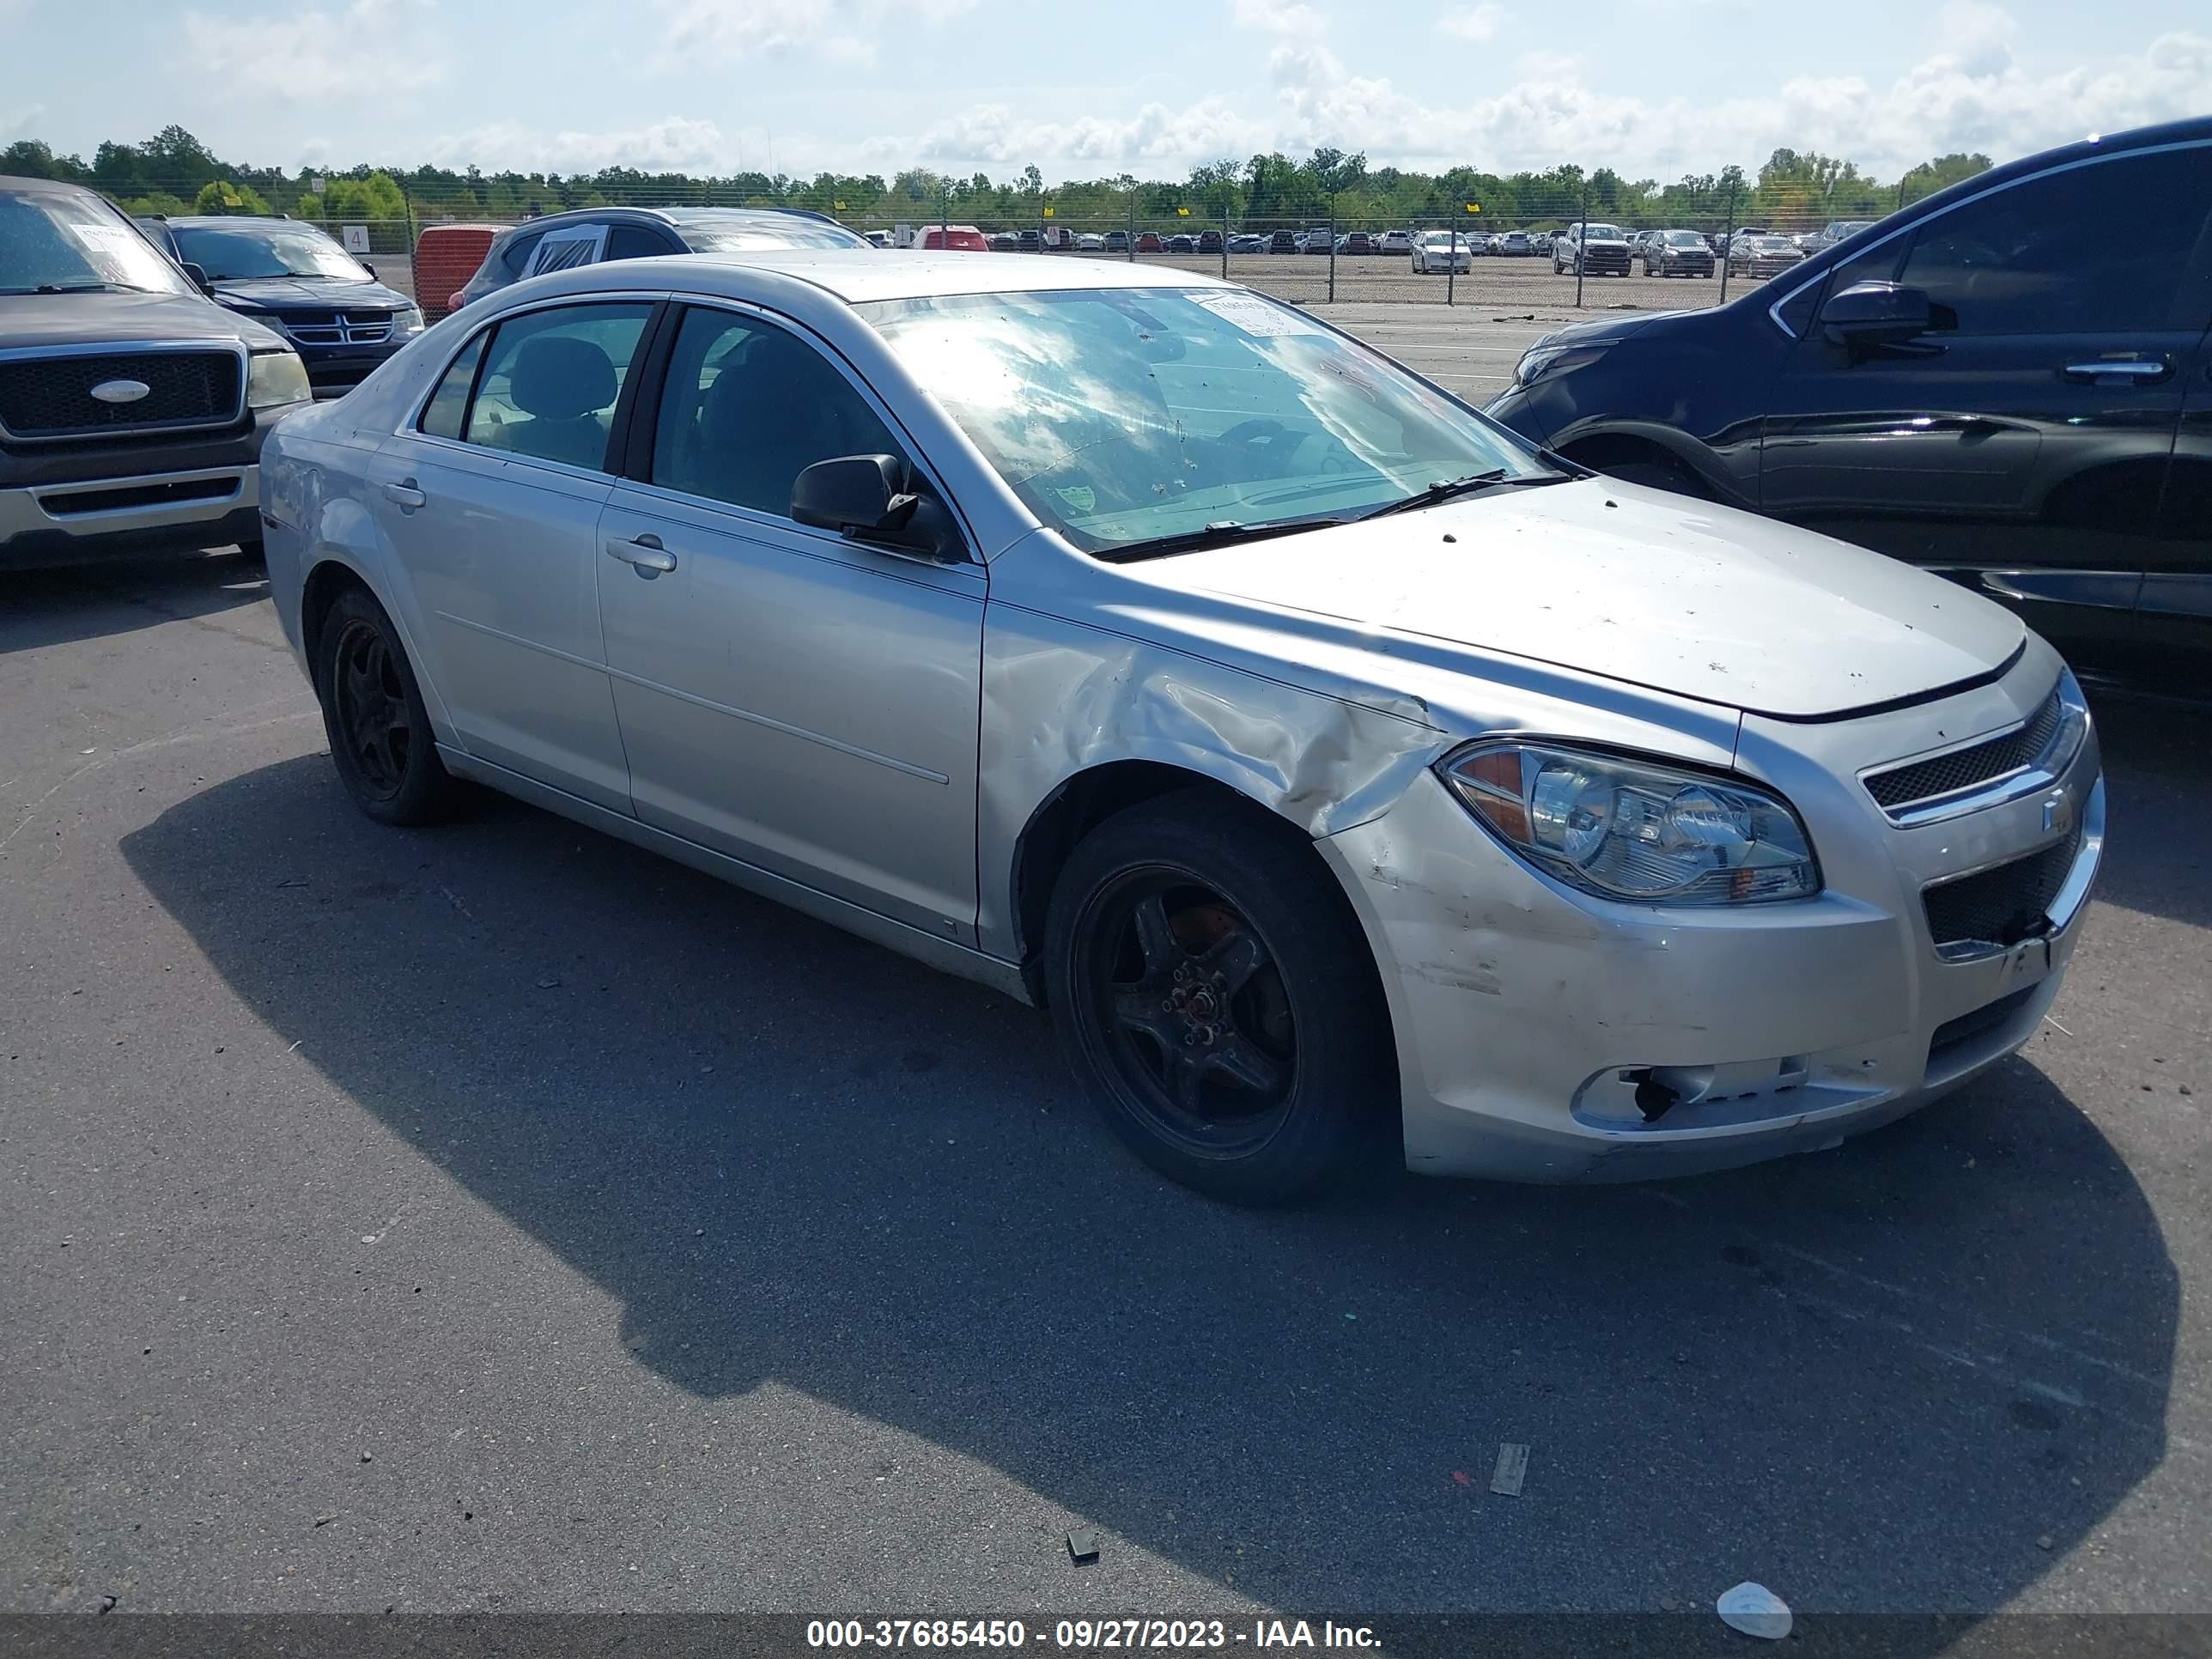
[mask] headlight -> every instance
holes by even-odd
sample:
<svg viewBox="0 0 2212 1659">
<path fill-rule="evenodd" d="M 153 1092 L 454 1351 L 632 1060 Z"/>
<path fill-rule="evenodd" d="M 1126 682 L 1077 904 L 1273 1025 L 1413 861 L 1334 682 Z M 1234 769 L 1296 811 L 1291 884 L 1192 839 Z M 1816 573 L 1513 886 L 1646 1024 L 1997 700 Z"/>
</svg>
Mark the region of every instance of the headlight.
<svg viewBox="0 0 2212 1659">
<path fill-rule="evenodd" d="M 254 354 L 251 359 L 247 395 L 248 407 L 258 410 L 307 401 L 312 398 L 312 389 L 301 360 L 296 353 L 288 350 Z"/>
<path fill-rule="evenodd" d="M 395 312 L 393 320 L 394 332 L 400 334 L 410 334 L 421 331 L 425 326 L 424 316 L 418 306 L 408 306 Z"/>
<path fill-rule="evenodd" d="M 1516 384 L 1525 386 L 1546 374 L 1559 369 L 1578 368 L 1595 361 L 1610 342 L 1602 344 L 1573 343 L 1547 346 L 1540 343 L 1520 359 L 1515 372 Z"/>
<path fill-rule="evenodd" d="M 1818 868 L 1802 825 L 1786 802 L 1755 787 L 1636 760 L 1547 745 L 1493 740 L 1458 750 L 1440 766 L 1441 775 L 1477 818 L 1540 870 L 1586 892 L 1625 902 L 1706 906 L 1769 902 L 1808 896 L 1820 890 Z"/>
</svg>

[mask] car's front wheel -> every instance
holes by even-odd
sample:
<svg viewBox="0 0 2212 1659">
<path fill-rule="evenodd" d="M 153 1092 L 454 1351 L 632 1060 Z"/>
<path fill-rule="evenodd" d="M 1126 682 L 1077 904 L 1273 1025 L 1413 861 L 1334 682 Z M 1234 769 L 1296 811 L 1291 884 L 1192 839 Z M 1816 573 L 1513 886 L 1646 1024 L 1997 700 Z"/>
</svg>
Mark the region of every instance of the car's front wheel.
<svg viewBox="0 0 2212 1659">
<path fill-rule="evenodd" d="M 332 758 L 348 793 L 363 813 L 380 823 L 405 826 L 433 822 L 449 810 L 457 787 L 440 760 L 420 690 L 396 629 L 380 605 L 365 591 L 356 586 L 341 592 L 325 614 L 319 634 L 315 678 Z"/>
<path fill-rule="evenodd" d="M 1224 813 L 1212 797 L 1188 792 L 1141 804 L 1104 821 L 1080 842 L 1060 875 L 1050 906 L 1045 945 L 1046 990 L 1065 1050 L 1111 1127 L 1141 1158 L 1170 1178 L 1217 1198 L 1248 1204 L 1285 1203 L 1376 1164 L 1385 1127 L 1395 1127 L 1395 1063 L 1368 945 L 1346 901 L 1294 830 Z"/>
</svg>

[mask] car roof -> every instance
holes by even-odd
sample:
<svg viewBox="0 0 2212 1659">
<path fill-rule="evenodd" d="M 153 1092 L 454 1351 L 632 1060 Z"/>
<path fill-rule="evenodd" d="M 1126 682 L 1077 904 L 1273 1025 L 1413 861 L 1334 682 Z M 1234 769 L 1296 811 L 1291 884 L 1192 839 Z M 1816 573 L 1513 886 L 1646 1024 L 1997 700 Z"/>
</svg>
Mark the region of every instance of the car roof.
<svg viewBox="0 0 2212 1659">
<path fill-rule="evenodd" d="M 1204 274 L 1110 263 L 1049 259 L 1034 254 L 907 252 L 894 258 L 876 258 L 857 250 L 794 249 L 665 256 L 600 264 L 560 274 L 573 280 L 570 292 L 665 286 L 678 290 L 745 297 L 744 271 L 763 270 L 806 283 L 854 305 L 877 301 L 1001 292 L 1235 287 Z"/>
<path fill-rule="evenodd" d="M 649 207 L 608 204 L 542 215 L 506 228 L 502 234 L 509 235 L 579 222 L 624 222 L 673 224 L 759 224 L 798 220 L 825 223 L 839 223 L 828 216 L 809 210 L 767 207 Z"/>
<path fill-rule="evenodd" d="M 328 234 L 313 222 L 276 216 L 215 215 L 211 216 L 169 216 L 163 221 L 173 228 L 273 228 L 282 226 L 307 229 L 319 234 Z"/>
<path fill-rule="evenodd" d="M 96 191 L 68 181 L 23 176 L 0 175 L 0 193 L 88 196 L 105 201 Z"/>
</svg>

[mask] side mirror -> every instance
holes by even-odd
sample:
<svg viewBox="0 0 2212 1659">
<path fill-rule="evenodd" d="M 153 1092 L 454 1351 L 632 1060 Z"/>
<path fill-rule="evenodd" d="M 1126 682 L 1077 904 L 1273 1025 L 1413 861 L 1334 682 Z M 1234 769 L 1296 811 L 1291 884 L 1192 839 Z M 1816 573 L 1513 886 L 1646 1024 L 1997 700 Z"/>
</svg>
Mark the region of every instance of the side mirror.
<svg viewBox="0 0 2212 1659">
<path fill-rule="evenodd" d="M 183 271 L 202 294 L 212 297 L 211 285 L 204 267 L 195 263 L 185 262 L 181 264 Z"/>
<path fill-rule="evenodd" d="M 939 502 L 909 489 L 908 470 L 903 459 L 888 453 L 837 457 L 805 467 L 793 482 L 789 516 L 800 524 L 835 531 L 849 539 L 909 551 L 945 562 L 958 562 L 965 555 L 949 514 Z"/>
<path fill-rule="evenodd" d="M 1821 309 L 1819 319 L 1827 340 L 1857 355 L 1885 346 L 1907 344 L 1937 326 L 1936 310 L 1924 289 L 1881 281 L 1862 282 L 1831 295 Z"/>
<path fill-rule="evenodd" d="M 363 259 L 361 263 L 371 279 L 376 279 L 378 276 L 377 269 L 373 263 Z"/>
</svg>

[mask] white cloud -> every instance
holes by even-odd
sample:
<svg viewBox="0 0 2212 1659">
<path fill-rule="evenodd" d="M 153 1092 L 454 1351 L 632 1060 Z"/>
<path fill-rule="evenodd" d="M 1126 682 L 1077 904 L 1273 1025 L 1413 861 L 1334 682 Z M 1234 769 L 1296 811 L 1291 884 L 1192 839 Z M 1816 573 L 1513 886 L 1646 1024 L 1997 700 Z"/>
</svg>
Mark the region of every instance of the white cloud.
<svg viewBox="0 0 2212 1659">
<path fill-rule="evenodd" d="M 655 0 L 667 60 L 736 62 L 779 53 L 811 50 L 835 62 L 866 63 L 874 61 L 877 44 L 885 33 L 914 22 L 937 26 L 972 9 L 977 0 Z"/>
<path fill-rule="evenodd" d="M 1264 0 L 1237 0 L 1237 18 L 1277 37 L 1267 55 L 1273 100 L 1249 107 L 1214 94 L 1182 106 L 1149 105 L 1129 118 L 1033 118 L 998 105 L 964 112 L 915 135 L 879 137 L 864 146 L 872 165 L 922 161 L 951 170 L 1037 163 L 1049 177 L 1093 176 L 1144 163 L 1167 173 L 1224 155 L 1279 149 L 1293 155 L 1321 143 L 1366 152 L 1371 163 L 1439 167 L 1462 163 L 1503 173 L 1568 161 L 1664 180 L 1737 162 L 1754 168 L 1778 147 L 1824 151 L 1886 178 L 1937 154 L 1976 149 L 2003 161 L 2081 137 L 2200 113 L 2212 104 L 2212 36 L 2188 30 L 2158 37 L 2145 48 L 2039 75 L 2022 70 L 2012 49 L 2015 20 L 1987 0 L 1952 0 L 1932 20 L 1929 55 L 1882 87 L 1859 76 L 1799 76 L 1771 89 L 1718 100 L 1654 100 L 1595 87 L 1583 58 L 1537 52 L 1516 58 L 1511 84 L 1492 96 L 1433 106 L 1384 78 L 1363 75 L 1324 42 L 1310 8 Z"/>
<path fill-rule="evenodd" d="M 896 167 L 921 163 L 964 172 L 969 167 L 1007 167 L 1053 159 L 1060 175 L 1095 175 L 1146 162 L 1178 172 L 1194 160 L 1248 155 L 1272 138 L 1268 126 L 1240 115 L 1223 99 L 1215 95 L 1180 109 L 1149 102 L 1125 118 L 1086 116 L 1068 123 L 1025 118 L 1006 104 L 990 104 L 962 112 L 915 137 L 871 139 L 861 148 L 865 161 L 876 167 Z"/>
<path fill-rule="evenodd" d="M 1232 19 L 1237 27 L 1280 35 L 1318 39 L 1327 32 L 1327 19 L 1311 5 L 1304 3 L 1285 3 L 1285 0 L 1233 0 Z"/>
<path fill-rule="evenodd" d="M 441 136 L 429 142 L 424 159 L 435 164 L 459 167 L 475 165 L 487 171 L 590 173 L 613 167 L 699 173 L 725 173 L 736 167 L 735 148 L 714 121 L 674 117 L 641 127 L 592 131 L 538 131 L 509 121 L 491 123 Z"/>
<path fill-rule="evenodd" d="M 450 67 L 428 27 L 422 0 L 355 0 L 340 15 L 314 9 L 240 19 L 217 18 L 191 10 L 182 19 L 186 52 L 194 66 L 216 80 L 227 94 L 265 94 L 298 101 L 418 90 L 444 79 Z"/>
<path fill-rule="evenodd" d="M 1503 5 L 1484 3 L 1442 13 L 1437 21 L 1437 30 L 1449 36 L 1470 42 L 1483 42 L 1492 40 L 1509 16 Z"/>
</svg>

